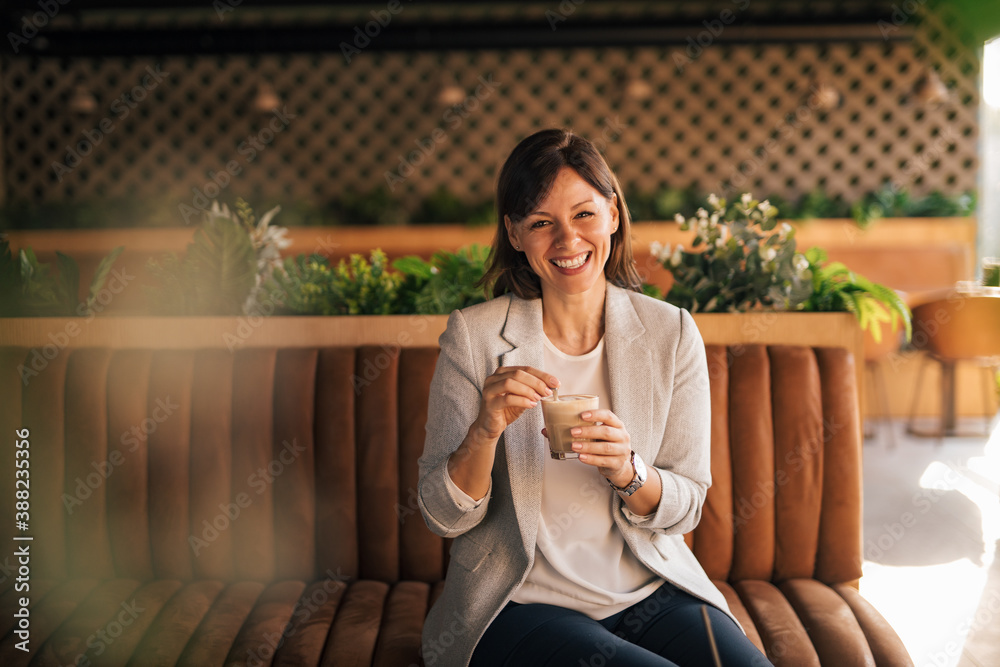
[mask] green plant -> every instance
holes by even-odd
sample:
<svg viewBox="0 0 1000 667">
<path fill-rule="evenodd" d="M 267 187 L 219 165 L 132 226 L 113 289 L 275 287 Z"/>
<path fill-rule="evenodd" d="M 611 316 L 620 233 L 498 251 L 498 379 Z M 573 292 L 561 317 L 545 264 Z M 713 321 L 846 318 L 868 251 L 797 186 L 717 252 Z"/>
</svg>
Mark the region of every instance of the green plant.
<svg viewBox="0 0 1000 667">
<path fill-rule="evenodd" d="M 317 254 L 307 256 L 303 255 L 285 258 L 280 268 L 274 272 L 265 286 L 269 301 L 279 304 L 280 311 L 296 314 L 309 315 L 333 315 L 340 314 L 332 289 L 334 272 L 326 257 Z"/>
<path fill-rule="evenodd" d="M 976 206 L 975 192 L 971 191 L 955 196 L 948 196 L 936 190 L 925 197 L 911 202 L 904 212 L 906 216 L 915 217 L 942 217 L 965 216 L 971 215 L 974 211 Z"/>
<path fill-rule="evenodd" d="M 458 197 L 441 185 L 423 199 L 418 207 L 412 213 L 409 218 L 410 224 L 447 224 L 462 223 L 472 225 L 482 225 L 495 222 L 495 208 L 492 200 L 471 204 Z"/>
<path fill-rule="evenodd" d="M 144 197 L 124 197 L 100 199 L 84 199 L 76 201 L 52 201 L 36 202 L 20 199 L 13 199 L 0 206 L 0 229 L 87 229 L 176 226 L 184 222 L 177 211 L 175 199 L 165 195 Z"/>
<path fill-rule="evenodd" d="M 0 317 L 63 316 L 84 315 L 92 309 L 114 263 L 123 250 L 123 246 L 119 246 L 101 260 L 89 285 L 87 297 L 81 302 L 79 298 L 79 267 L 71 257 L 57 251 L 57 271 L 50 264 L 39 262 L 31 247 L 22 248 L 16 255 L 12 253 L 8 239 L 0 239 Z"/>
<path fill-rule="evenodd" d="M 327 258 L 315 254 L 307 257 L 286 258 L 279 269 L 274 272 L 266 285 L 267 298 L 289 312 L 304 315 L 370 315 L 394 313 L 402 280 L 401 274 L 388 271 L 388 261 L 384 252 L 375 248 L 368 261 L 360 254 L 352 254 L 348 261 L 341 260 L 335 268 L 331 267 Z"/>
<path fill-rule="evenodd" d="M 349 192 L 336 199 L 331 206 L 334 219 L 339 223 L 345 225 L 399 225 L 407 223 L 407 214 L 403 206 L 396 198 L 392 197 L 385 187 L 377 187 L 365 193 L 357 193 Z"/>
<path fill-rule="evenodd" d="M 485 301 L 486 297 L 483 288 L 477 288 L 476 284 L 483 276 L 490 248 L 476 244 L 454 251 L 436 251 L 428 262 L 416 256 L 408 256 L 396 260 L 392 266 L 404 276 L 400 292 L 399 313 L 436 314 L 447 314 L 454 310 Z"/>
<path fill-rule="evenodd" d="M 831 197 L 819 189 L 815 189 L 803 196 L 798 203 L 796 217 L 802 219 L 831 218 L 837 218 L 848 217 L 850 210 L 850 205 L 839 196 Z"/>
<path fill-rule="evenodd" d="M 270 221 L 281 208 L 274 207 L 258 220 L 249 204 L 240 198 L 234 212 L 215 201 L 181 259 L 174 253 L 168 253 L 159 260 L 151 259 L 146 266 L 158 284 L 145 287 L 151 311 L 159 314 L 182 315 L 239 315 L 254 312 L 261 295 L 262 286 L 276 266 L 280 264 L 280 250 L 288 245 L 284 228 L 270 226 Z"/>
<path fill-rule="evenodd" d="M 906 190 L 890 183 L 885 183 L 879 190 L 869 193 L 852 205 L 850 214 L 863 229 L 882 217 L 948 217 L 969 215 L 975 210 L 976 202 L 975 193 L 971 191 L 954 196 L 948 196 L 936 190 L 925 197 L 913 200 Z"/>
<path fill-rule="evenodd" d="M 679 212 L 686 216 L 694 215 L 695 211 L 705 202 L 691 188 L 683 189 L 666 187 L 659 190 L 651 192 L 631 190 L 625 195 L 630 215 L 633 222 L 644 221 L 655 221 L 673 219 L 675 214 Z"/>
<path fill-rule="evenodd" d="M 376 249 L 371 252 L 370 261 L 366 261 L 360 254 L 352 254 L 347 262 L 341 260 L 336 268 L 333 291 L 338 302 L 342 304 L 340 314 L 392 314 L 399 288 L 402 279 L 399 275 L 388 271 L 388 260 L 382 249 Z"/>
<path fill-rule="evenodd" d="M 660 288 L 653 284 L 643 282 L 641 286 L 642 290 L 642 293 L 658 300 L 663 300 L 665 296 Z"/>
<path fill-rule="evenodd" d="M 792 308 L 808 296 L 810 283 L 804 274 L 807 260 L 797 253 L 793 227 L 784 222 L 779 228 L 776 220 L 777 210 L 767 201 L 758 202 L 745 193 L 739 203 L 728 208 L 725 200 L 710 194 L 708 203 L 714 210 L 699 209 L 694 217 L 686 218 L 678 212 L 676 219 L 684 231 L 695 229 L 696 233 L 690 252 L 679 245 L 672 251 L 658 243 L 653 245 L 653 253 L 673 275 L 674 282 L 666 297 L 667 301 L 693 312 L 742 312 L 761 307 L 784 309 Z"/>
<path fill-rule="evenodd" d="M 911 336 L 911 311 L 895 291 L 885 286 L 873 282 L 851 271 L 840 262 L 828 263 L 826 252 L 819 248 L 812 248 L 804 254 L 811 274 L 812 293 L 800 306 L 801 310 L 814 312 L 837 311 L 847 311 L 856 314 L 862 329 L 870 331 L 875 341 L 881 342 L 881 323 L 888 323 L 891 331 L 903 324 L 907 342 Z"/>
</svg>

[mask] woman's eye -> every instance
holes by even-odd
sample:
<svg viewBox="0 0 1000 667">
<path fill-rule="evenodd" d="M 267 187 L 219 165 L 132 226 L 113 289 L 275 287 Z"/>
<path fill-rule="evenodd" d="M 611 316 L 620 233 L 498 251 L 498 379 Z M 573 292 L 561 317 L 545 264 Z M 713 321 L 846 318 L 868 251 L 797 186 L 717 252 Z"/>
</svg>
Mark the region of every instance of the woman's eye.
<svg viewBox="0 0 1000 667">
<path fill-rule="evenodd" d="M 531 224 L 531 228 L 538 228 L 547 224 L 547 221 L 543 220 L 538 220 L 540 221 L 536 221 Z"/>
<path fill-rule="evenodd" d="M 589 211 L 582 211 L 578 214 L 578 218 L 580 216 L 593 216 L 593 213 Z"/>
</svg>

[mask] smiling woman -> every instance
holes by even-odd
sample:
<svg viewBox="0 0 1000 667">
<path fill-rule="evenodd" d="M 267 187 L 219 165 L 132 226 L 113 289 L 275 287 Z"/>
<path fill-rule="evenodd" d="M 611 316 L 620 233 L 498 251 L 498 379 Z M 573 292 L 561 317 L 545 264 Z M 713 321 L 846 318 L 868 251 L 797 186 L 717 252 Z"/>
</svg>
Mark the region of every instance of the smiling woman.
<svg viewBox="0 0 1000 667">
<path fill-rule="evenodd" d="M 720 591 L 713 585 L 681 536 L 698 524 L 710 479 L 710 398 L 705 346 L 689 312 L 642 294 L 631 251 L 628 212 L 617 178 L 592 143 L 568 131 L 550 128 L 520 141 L 504 164 L 498 180 L 496 237 L 483 283 L 493 285 L 494 300 L 451 312 L 431 385 L 424 451 L 419 462 L 418 504 L 430 530 L 454 539 L 444 591 L 428 614 L 423 633 L 424 662 L 457 666 L 593 664 L 669 667 L 679 661 L 708 665 L 710 644 L 701 614 L 706 610 L 725 665 L 770 665 L 743 633 Z M 571 450 L 551 455 L 539 405 L 558 388 L 562 401 L 581 394 L 595 400 L 582 409 L 563 404 Z M 445 648 L 435 639 L 444 636 L 457 613 L 463 615 L 467 629 Z"/>
</svg>

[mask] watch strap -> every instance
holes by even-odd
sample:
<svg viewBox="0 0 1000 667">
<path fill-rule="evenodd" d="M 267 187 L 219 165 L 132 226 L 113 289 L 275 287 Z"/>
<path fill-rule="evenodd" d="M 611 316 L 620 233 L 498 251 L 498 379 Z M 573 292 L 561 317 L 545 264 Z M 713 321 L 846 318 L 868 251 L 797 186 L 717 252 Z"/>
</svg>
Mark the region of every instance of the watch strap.
<svg viewBox="0 0 1000 667">
<path fill-rule="evenodd" d="M 643 485 L 643 480 L 640 480 L 635 463 L 635 451 L 633 450 L 630 457 L 630 461 L 633 471 L 633 476 L 631 481 L 626 487 L 620 487 L 616 485 L 609 479 L 607 480 L 609 484 L 614 490 L 622 493 L 629 497 Z"/>
</svg>

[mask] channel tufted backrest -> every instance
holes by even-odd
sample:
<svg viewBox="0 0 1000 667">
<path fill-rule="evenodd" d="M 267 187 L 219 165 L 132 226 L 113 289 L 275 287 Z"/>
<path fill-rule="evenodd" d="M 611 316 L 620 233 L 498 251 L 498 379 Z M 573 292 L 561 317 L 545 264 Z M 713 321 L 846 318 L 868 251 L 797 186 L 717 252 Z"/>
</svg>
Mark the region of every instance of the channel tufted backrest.
<svg viewBox="0 0 1000 667">
<path fill-rule="evenodd" d="M 434 582 L 444 577 L 446 542 L 427 531 L 416 505 L 417 461 L 423 446 L 428 388 L 438 353 L 437 348 L 407 348 L 397 352 L 379 347 L 169 351 L 64 349 L 23 381 L 17 369 L 41 350 L 0 348 L 3 400 L 0 422 L 5 434 L 24 427 L 31 431 L 32 529 L 38 548 L 33 568 L 38 577 L 104 577 L 248 580 L 314 579 L 325 576 Z M 713 481 L 699 527 L 687 537 L 711 577 L 730 580 L 814 577 L 828 583 L 851 581 L 861 576 L 860 453 L 854 358 L 842 348 L 707 346 L 712 387 Z M 0 496 L 13 497 L 13 474 L 3 475 Z M 10 539 L 8 520 L 0 538 Z"/>
<path fill-rule="evenodd" d="M 686 538 L 711 578 L 722 580 L 758 579 L 780 581 L 795 577 L 815 578 L 826 583 L 851 582 L 861 577 L 862 504 L 860 426 L 853 354 L 843 348 L 813 348 L 801 346 L 710 346 L 706 347 L 712 395 L 712 486 L 709 490 L 700 525 Z"/>
<path fill-rule="evenodd" d="M 95 349 L 64 350 L 23 383 L 17 369 L 33 358 L 33 349 L 0 349 L 4 400 L 0 422 L 8 435 L 20 427 L 31 430 L 32 531 L 38 545 L 34 574 L 41 577 L 204 578 L 270 580 L 288 578 L 313 579 L 325 574 L 395 581 L 402 578 L 435 581 L 443 577 L 444 544 L 425 528 L 408 490 L 416 488 L 416 460 L 422 450 L 428 389 L 438 350 L 406 349 L 396 357 L 379 348 L 160 351 Z M 13 498 L 13 470 L 5 465 L 1 491 Z"/>
</svg>

